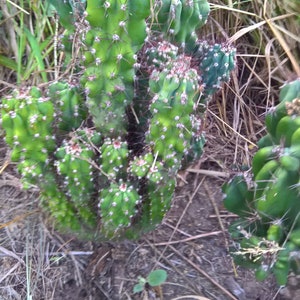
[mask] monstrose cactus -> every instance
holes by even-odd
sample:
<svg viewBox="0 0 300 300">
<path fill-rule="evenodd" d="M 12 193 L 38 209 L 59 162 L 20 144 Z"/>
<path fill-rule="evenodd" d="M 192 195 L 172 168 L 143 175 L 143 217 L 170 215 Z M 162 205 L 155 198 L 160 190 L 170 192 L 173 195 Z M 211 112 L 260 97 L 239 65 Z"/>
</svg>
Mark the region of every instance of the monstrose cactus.
<svg viewBox="0 0 300 300">
<path fill-rule="evenodd" d="M 222 82 L 229 80 L 229 75 L 235 64 L 235 49 L 225 44 L 211 44 L 198 38 L 196 32 L 206 22 L 209 12 L 207 0 L 173 0 L 154 1 L 146 0 L 87 0 L 78 8 L 73 1 L 48 1 L 57 8 L 65 32 L 60 40 L 65 56 L 65 70 L 70 70 L 69 64 L 73 66 L 72 75 L 68 74 L 61 80 L 52 83 L 45 89 L 41 90 L 35 87 L 16 91 L 2 100 L 2 125 L 6 133 L 6 141 L 11 149 L 11 160 L 18 163 L 18 168 L 25 186 L 37 185 L 41 188 L 42 203 L 60 229 L 73 231 L 86 238 L 115 239 L 122 237 L 133 238 L 159 224 L 170 207 L 176 184 L 176 176 L 184 160 L 185 164 L 201 155 L 204 143 L 203 118 L 207 102 L 212 94 L 220 87 Z"/>
<path fill-rule="evenodd" d="M 246 173 L 234 177 L 230 183 L 224 185 L 225 198 L 223 203 L 227 209 L 237 214 L 241 217 L 231 225 L 231 231 L 233 238 L 237 241 L 239 246 L 237 250 L 233 252 L 237 262 L 256 269 L 256 278 L 265 279 L 270 273 L 274 274 L 279 285 L 285 285 L 290 270 L 300 274 L 300 78 L 283 86 L 280 95 L 280 103 L 267 114 L 266 121 L 267 134 L 258 142 L 259 149 L 254 156 L 252 163 L 252 176 Z"/>
</svg>

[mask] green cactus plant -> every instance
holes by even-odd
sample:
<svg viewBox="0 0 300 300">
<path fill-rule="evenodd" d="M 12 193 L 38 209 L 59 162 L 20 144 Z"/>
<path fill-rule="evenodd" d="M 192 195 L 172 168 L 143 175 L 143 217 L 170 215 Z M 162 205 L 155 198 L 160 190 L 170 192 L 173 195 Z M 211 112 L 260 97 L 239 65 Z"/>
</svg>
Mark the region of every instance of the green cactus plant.
<svg viewBox="0 0 300 300">
<path fill-rule="evenodd" d="M 36 162 L 46 163 L 45 162 L 48 158 L 48 154 L 55 149 L 55 142 L 53 136 L 52 124 L 54 120 L 54 109 L 53 105 L 49 99 L 41 96 L 40 91 L 33 87 L 31 90 L 23 90 L 19 92 L 16 92 L 2 101 L 2 124 L 3 128 L 7 128 L 6 135 L 6 142 L 12 149 L 11 157 L 12 161 L 19 161 L 25 159 L 30 159 L 33 157 Z"/>
<path fill-rule="evenodd" d="M 239 263 L 256 268 L 256 275 L 258 279 L 265 279 L 270 273 L 274 274 L 279 285 L 286 285 L 288 273 L 292 269 L 295 273 L 300 273 L 299 245 L 300 211 L 300 119 L 300 78 L 283 86 L 280 93 L 280 103 L 267 114 L 266 119 L 267 134 L 259 142 L 259 149 L 254 156 L 252 162 L 252 176 L 241 174 L 233 178 L 231 182 L 225 184 L 223 188 L 225 195 L 224 204 L 227 209 L 237 214 L 241 218 L 231 225 L 231 232 L 234 239 L 239 243 L 240 247 L 238 251 L 233 253 Z"/>
<path fill-rule="evenodd" d="M 42 91 L 34 88 L 24 93 L 15 93 L 2 100 L 2 125 L 6 133 L 6 141 L 12 150 L 12 160 L 16 162 L 25 186 L 40 186 L 43 205 L 61 230 L 68 230 L 90 239 L 105 239 L 134 238 L 158 225 L 170 208 L 176 185 L 176 176 L 182 165 L 200 156 L 204 145 L 203 121 L 206 105 L 212 93 L 218 89 L 223 81 L 229 80 L 229 73 L 234 67 L 235 49 L 228 45 L 211 45 L 199 40 L 194 32 L 206 23 L 210 7 L 206 0 L 165 0 L 161 1 L 139 0 L 93 0 L 81 1 L 85 5 L 78 7 L 71 1 L 59 1 L 49 0 L 59 11 L 61 23 L 66 30 L 62 43 L 67 57 L 66 64 L 72 63 L 72 80 L 62 80 L 52 83 Z M 75 35 L 78 56 L 74 57 L 72 39 Z"/>
<path fill-rule="evenodd" d="M 134 186 L 128 183 L 121 180 L 117 183 L 113 183 L 107 188 L 102 189 L 100 193 L 100 198 L 99 207 L 101 216 L 101 220 L 103 223 L 103 229 L 105 236 L 113 238 L 117 236 L 120 230 L 124 228 L 129 227 L 132 223 L 132 219 L 137 212 L 136 206 L 141 202 L 141 197 L 136 190 Z"/>
<path fill-rule="evenodd" d="M 173 43 L 177 43 L 180 47 L 184 48 L 188 52 L 194 50 L 197 39 L 196 30 L 204 25 L 207 21 L 210 10 L 209 3 L 205 0 L 196 1 L 190 0 L 167 0 L 163 1 L 156 1 L 154 8 L 155 14 L 154 25 L 154 29 L 163 34 L 165 38 L 169 40 Z"/>
</svg>

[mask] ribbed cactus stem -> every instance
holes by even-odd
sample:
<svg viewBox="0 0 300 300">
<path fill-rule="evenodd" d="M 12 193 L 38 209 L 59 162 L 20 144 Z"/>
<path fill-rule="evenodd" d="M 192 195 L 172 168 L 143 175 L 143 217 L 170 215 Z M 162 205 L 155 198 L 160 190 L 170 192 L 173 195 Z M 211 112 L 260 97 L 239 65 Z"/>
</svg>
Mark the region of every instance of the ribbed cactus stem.
<svg viewBox="0 0 300 300">
<path fill-rule="evenodd" d="M 206 42 L 198 42 L 195 55 L 199 60 L 200 62 L 199 66 L 202 78 L 204 90 L 204 95 L 210 95 L 212 94 L 221 87 L 221 83 L 228 81 L 230 77 L 230 73 L 233 69 L 235 65 L 235 55 L 236 49 L 228 45 L 224 45 L 220 44 L 210 45 Z"/>
<path fill-rule="evenodd" d="M 57 180 L 52 172 L 48 172 L 44 174 L 43 179 L 40 183 L 41 191 L 41 200 L 43 204 L 50 212 L 52 217 L 54 217 L 57 223 L 58 228 L 63 231 L 70 230 L 82 235 L 83 228 L 95 228 L 96 217 L 95 213 L 91 211 L 91 208 L 87 208 L 88 212 L 87 214 L 85 206 L 80 206 L 76 207 L 68 197 L 58 188 L 58 184 Z"/>
<path fill-rule="evenodd" d="M 91 148 L 86 146 L 79 140 L 74 139 L 69 141 L 65 140 L 60 148 L 58 148 L 55 154 L 57 159 L 54 163 L 57 169 L 58 174 L 63 179 L 62 188 L 65 189 L 66 195 L 70 197 L 75 203 L 82 204 L 88 202 L 91 197 L 91 194 L 94 190 L 94 182 L 93 169 L 91 163 L 94 156 L 94 152 Z"/>
<path fill-rule="evenodd" d="M 68 131 L 76 129 L 80 126 L 85 119 L 87 114 L 87 110 L 85 104 L 83 96 L 83 91 L 79 89 L 77 83 L 59 82 L 54 82 L 49 86 L 49 90 L 48 95 L 53 103 L 54 104 L 56 113 L 57 113 L 56 118 L 58 128 L 63 131 Z"/>
<path fill-rule="evenodd" d="M 198 82 L 199 78 L 196 70 L 190 68 L 190 62 L 188 57 L 181 56 L 167 64 L 165 69 L 161 71 L 154 71 L 151 76 L 149 84 L 150 88 L 150 92 L 154 94 L 150 106 L 150 110 L 152 116 L 146 141 L 153 145 L 154 153 L 158 153 L 158 155 L 169 167 L 173 166 L 176 171 L 179 168 L 184 154 L 186 154 L 189 148 L 192 135 L 192 124 L 190 116 L 194 109 L 199 95 L 198 91 L 199 87 Z"/>
<path fill-rule="evenodd" d="M 163 42 L 158 42 L 155 46 L 148 48 L 146 52 L 147 58 L 147 62 L 149 66 L 153 65 L 156 68 L 162 70 L 166 64 L 172 60 L 175 60 L 178 54 L 178 47 L 177 47 L 169 42 L 165 41 L 161 41 Z"/>
<path fill-rule="evenodd" d="M 136 52 L 139 50 L 147 36 L 145 28 L 146 24 L 145 19 L 150 13 L 150 1 L 114 1 L 102 1 L 88 1 L 86 12 L 86 19 L 89 25 L 85 34 L 87 49 L 84 54 L 86 67 L 85 75 L 82 81 L 85 87 L 88 105 L 93 115 L 95 125 L 105 133 L 115 137 L 125 134 L 127 118 L 125 111 L 127 106 L 132 102 L 133 94 L 134 72 L 134 66 L 136 63 Z M 139 9 L 143 9 L 143 11 L 135 14 Z M 101 113 L 97 110 L 101 106 Z"/>
<path fill-rule="evenodd" d="M 107 188 L 102 190 L 100 194 L 100 198 L 99 207 L 100 211 L 101 219 L 103 223 L 103 231 L 106 236 L 111 238 L 118 235 L 118 231 L 130 226 L 133 218 L 137 211 L 136 207 L 140 203 L 141 199 L 140 195 L 138 194 L 133 185 L 128 182 L 124 182 L 121 180 L 117 183 L 113 183 Z"/>
<path fill-rule="evenodd" d="M 139 179 L 140 179 L 146 176 L 149 172 L 153 164 L 154 159 L 152 153 L 146 153 L 146 154 L 136 157 L 132 160 L 130 162 L 129 173 L 135 176 Z"/>
<path fill-rule="evenodd" d="M 115 180 L 118 176 L 120 180 L 123 176 L 122 175 L 126 170 L 129 153 L 127 142 L 122 141 L 121 137 L 117 138 L 118 139 L 113 139 L 107 138 L 104 142 L 101 147 L 101 155 L 100 159 L 101 163 L 101 169 L 104 173 L 109 179 L 113 179 Z"/>
<path fill-rule="evenodd" d="M 148 222 L 154 226 L 161 223 L 161 222 L 170 208 L 174 193 L 176 182 L 174 178 L 171 180 L 167 180 L 167 183 L 161 184 L 150 183 L 148 187 L 148 196 L 151 201 L 149 201 L 149 206 L 145 205 L 143 208 L 144 212 L 143 218 L 147 218 L 147 222 Z"/>
<path fill-rule="evenodd" d="M 53 133 L 52 123 L 55 117 L 54 109 L 53 105 L 49 99 L 41 96 L 39 92 L 34 89 L 29 90 L 25 90 L 20 93 L 17 92 L 10 97 L 2 100 L 2 125 L 6 130 L 6 141 L 12 148 L 12 160 L 17 161 L 20 159 L 29 159 L 33 156 L 37 162 L 45 162 L 48 158 L 48 153 L 55 149 L 55 143 Z"/>
<path fill-rule="evenodd" d="M 208 2 L 205 0 L 196 1 L 188 0 L 166 0 L 162 1 L 156 1 L 154 10 L 155 14 L 153 22 L 154 30 L 158 30 L 163 33 L 166 39 L 177 44 L 188 52 L 193 51 L 197 38 L 196 31 L 206 23 L 210 10 Z"/>
</svg>

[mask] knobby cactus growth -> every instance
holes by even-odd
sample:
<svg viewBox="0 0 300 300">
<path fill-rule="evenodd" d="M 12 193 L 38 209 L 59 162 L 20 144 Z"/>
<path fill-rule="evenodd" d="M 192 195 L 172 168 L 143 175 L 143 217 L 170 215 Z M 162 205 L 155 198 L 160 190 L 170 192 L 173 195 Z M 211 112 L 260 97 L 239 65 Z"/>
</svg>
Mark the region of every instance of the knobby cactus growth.
<svg viewBox="0 0 300 300">
<path fill-rule="evenodd" d="M 70 230 L 88 238 L 115 239 L 122 237 L 133 238 L 159 224 L 170 207 L 176 183 L 176 176 L 183 163 L 187 163 L 201 155 L 204 142 L 203 119 L 207 102 L 223 81 L 227 81 L 235 63 L 235 49 L 225 44 L 210 44 L 197 38 L 196 31 L 206 22 L 209 12 L 208 1 L 174 0 L 155 1 L 145 0 L 87 0 L 84 11 L 66 2 L 51 0 L 52 4 L 57 7 L 61 22 L 66 29 L 61 43 L 66 54 L 66 61 L 74 64 L 72 80 L 61 80 L 50 84 L 46 91 L 36 88 L 24 89 L 2 99 L 2 125 L 6 133 L 6 141 L 12 150 L 11 160 L 16 162 L 25 186 L 35 185 L 40 187 L 43 205 L 49 212 L 60 229 Z M 77 41 L 79 57 L 72 56 L 73 40 Z"/>
<path fill-rule="evenodd" d="M 240 247 L 233 253 L 239 263 L 256 269 L 256 275 L 258 279 L 264 279 L 273 272 L 279 285 L 285 285 L 290 270 L 300 274 L 300 78 L 285 85 L 280 92 L 280 103 L 267 114 L 266 121 L 267 134 L 258 142 L 259 149 L 252 159 L 252 177 L 246 174 L 238 175 L 230 182 L 224 186 L 225 197 L 224 204 L 229 210 L 239 215 L 240 219 L 231 225 L 231 234 Z"/>
</svg>

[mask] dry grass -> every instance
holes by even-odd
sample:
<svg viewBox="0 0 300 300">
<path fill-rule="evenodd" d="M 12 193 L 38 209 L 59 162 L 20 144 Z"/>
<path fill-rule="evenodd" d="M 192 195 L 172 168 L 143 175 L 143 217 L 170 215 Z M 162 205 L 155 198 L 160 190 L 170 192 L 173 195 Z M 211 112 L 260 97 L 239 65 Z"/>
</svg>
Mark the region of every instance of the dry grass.
<svg viewBox="0 0 300 300">
<path fill-rule="evenodd" d="M 299 62 L 300 58 L 300 27 L 295 14 L 299 8 L 293 1 L 268 0 L 242 1 L 212 1 L 212 11 L 210 20 L 202 34 L 206 39 L 218 42 L 223 41 L 234 44 L 238 53 L 236 70 L 232 75 L 232 79 L 210 102 L 206 121 L 207 143 L 205 155 L 199 164 L 187 173 L 192 191 L 188 201 L 178 221 L 172 225 L 167 222 L 164 226 L 169 227 L 170 237 L 165 243 L 150 241 L 147 247 L 152 248 L 154 255 L 151 268 L 156 266 L 165 268 L 176 273 L 183 282 L 172 283 L 178 285 L 183 284 L 190 293 L 189 299 L 202 299 L 195 294 L 200 292 L 189 278 L 175 266 L 169 251 L 176 253 L 177 249 L 172 246 L 179 240 L 182 246 L 196 247 L 190 242 L 199 238 L 198 234 L 183 233 L 179 228 L 187 210 L 202 184 L 197 173 L 212 175 L 206 169 L 214 172 L 215 177 L 224 178 L 233 172 L 238 171 L 241 165 L 250 165 L 252 155 L 256 149 L 256 142 L 264 133 L 264 116 L 270 107 L 277 103 L 279 87 L 287 81 L 300 76 Z M 6 148 L 1 145 L 0 211 L 0 299 L 52 299 L 57 290 L 63 289 L 70 280 L 70 269 L 73 274 L 77 285 L 81 285 L 86 274 L 84 270 L 89 266 L 89 256 L 95 249 L 91 243 L 80 244 L 61 236 L 44 227 L 38 207 L 38 198 L 36 193 L 24 193 L 20 189 L 14 165 L 7 165 Z M 20 62 L 16 45 L 17 37 L 21 37 L 19 27 L 12 26 L 4 27 L 12 21 L 5 14 L 0 23 L 0 30 L 5 33 L 5 38 L 1 40 L 0 53 L 16 62 Z M 18 72 L 0 65 L 0 97 L 17 84 Z M 30 61 L 30 65 L 25 67 L 29 71 L 34 65 L 33 76 L 25 78 L 27 84 L 34 84 L 42 82 L 39 66 Z M 110 271 L 105 252 L 100 255 L 97 266 L 92 269 L 100 274 Z M 45 69 L 50 72 L 53 67 L 51 60 L 52 39 L 41 52 L 45 57 Z M 235 299 L 226 287 L 215 285 L 213 278 L 198 267 L 191 267 L 207 279 L 231 299 Z M 53 33 L 53 18 L 45 18 L 44 27 L 45 35 L 39 35 L 39 41 L 45 41 L 48 35 Z M 108 293 L 99 282 L 93 288 L 98 289 L 93 299 L 110 299 Z M 37 8 L 39 1 L 32 1 L 37 6 L 29 5 L 26 9 L 35 9 L 31 19 L 26 18 L 26 25 L 34 24 L 34 19 L 39 17 Z M 128 281 L 120 279 L 120 294 L 130 299 L 130 291 L 121 288 Z M 224 228 L 221 221 L 219 229 L 210 233 L 223 236 Z M 13 11 L 20 17 L 21 11 L 10 5 L 8 11 L 11 15 Z M 178 252 L 180 263 L 191 264 L 192 260 L 181 257 Z M 221 213 L 212 202 L 217 217 L 222 221 Z M 3 13 L 8 2 L 1 1 L 0 9 Z M 29 58 L 30 48 L 28 44 L 23 54 Z M 141 245 L 134 245 L 131 255 L 138 251 Z M 104 257 L 107 265 L 99 264 Z M 184 299 L 188 296 L 179 296 L 175 299 Z M 113 283 L 106 282 L 107 286 Z"/>
<path fill-rule="evenodd" d="M 207 40 L 225 41 L 236 46 L 237 50 L 237 68 L 233 74 L 231 83 L 226 85 L 222 91 L 213 99 L 208 110 L 208 127 L 211 134 L 208 139 L 209 149 L 217 149 L 220 139 L 229 151 L 225 154 L 222 146 L 215 156 L 224 157 L 225 165 L 244 164 L 249 165 L 250 160 L 257 141 L 264 133 L 264 116 L 271 106 L 276 105 L 280 88 L 284 83 L 300 76 L 299 58 L 300 48 L 300 28 L 295 11 L 296 4 L 291 1 L 275 1 L 258 0 L 254 1 L 235 1 L 233 6 L 232 1 L 212 1 L 211 21 L 206 30 Z"/>
</svg>

